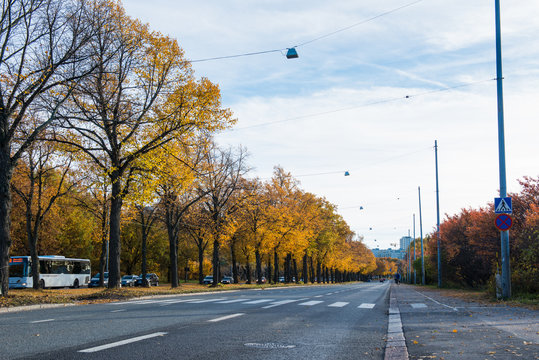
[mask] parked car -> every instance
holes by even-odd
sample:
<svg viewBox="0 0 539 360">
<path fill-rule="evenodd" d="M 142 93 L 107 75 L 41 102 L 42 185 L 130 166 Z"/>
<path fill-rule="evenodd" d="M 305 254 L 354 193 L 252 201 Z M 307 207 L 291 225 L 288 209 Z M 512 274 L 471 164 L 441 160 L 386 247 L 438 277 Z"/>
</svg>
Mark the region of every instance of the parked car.
<svg viewBox="0 0 539 360">
<path fill-rule="evenodd" d="M 224 276 L 221 281 L 222 284 L 230 284 L 234 283 L 234 279 L 232 277 L 228 276 Z"/>
<path fill-rule="evenodd" d="M 203 284 L 212 284 L 213 282 L 213 276 L 211 275 L 206 276 L 203 280 Z"/>
<path fill-rule="evenodd" d="M 385 278 L 381 278 L 380 281 L 381 282 L 385 282 Z"/>
<path fill-rule="evenodd" d="M 285 281 L 285 277 L 284 276 L 280 276 L 279 279 L 278 279 L 280 283 L 284 283 Z"/>
<path fill-rule="evenodd" d="M 124 286 L 131 287 L 135 286 L 136 279 L 140 278 L 136 275 L 124 275 L 121 280 L 121 285 Z"/>
<path fill-rule="evenodd" d="M 264 276 L 263 278 L 262 276 L 261 281 L 263 284 L 267 282 L 266 278 Z"/>
<path fill-rule="evenodd" d="M 149 286 L 158 286 L 159 277 L 154 273 L 147 273 L 146 276 L 146 278 L 149 284 Z M 141 274 L 135 282 L 135 286 L 143 286 L 143 275 Z"/>
<path fill-rule="evenodd" d="M 100 275 L 100 273 L 97 273 L 97 274 L 93 276 L 88 284 L 89 289 L 90 288 L 95 287 L 99 287 Z M 110 273 L 106 272 L 104 274 L 104 286 L 107 287 L 108 285 L 108 278 L 109 274 Z"/>
</svg>

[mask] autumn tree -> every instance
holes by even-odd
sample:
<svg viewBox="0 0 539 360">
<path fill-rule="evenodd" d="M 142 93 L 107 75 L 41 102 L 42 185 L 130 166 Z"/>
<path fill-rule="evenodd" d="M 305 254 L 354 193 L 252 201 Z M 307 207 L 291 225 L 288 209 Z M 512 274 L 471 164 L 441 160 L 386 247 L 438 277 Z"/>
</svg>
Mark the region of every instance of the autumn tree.
<svg viewBox="0 0 539 360">
<path fill-rule="evenodd" d="M 68 105 L 61 110 L 62 126 L 65 133 L 58 134 L 57 141 L 69 143 L 85 152 L 92 161 L 108 175 L 111 184 L 109 288 L 120 287 L 120 225 L 122 204 L 135 174 L 141 170 L 136 164 L 140 159 L 173 140 L 200 130 L 212 131 L 226 126 L 230 119 L 230 111 L 221 109 L 218 88 L 206 79 L 196 81 L 188 61 L 184 59 L 182 51 L 176 41 L 151 30 L 147 26 L 127 16 L 119 2 L 113 1 L 104 4 L 96 4 L 94 11 L 95 19 L 93 23 L 96 34 L 91 41 L 96 70 L 75 87 Z"/>
<path fill-rule="evenodd" d="M 26 231 L 32 264 L 38 264 L 38 241 L 43 221 L 57 200 L 68 193 L 75 186 L 75 182 L 68 183 L 68 175 L 72 157 L 65 157 L 55 147 L 53 143 L 47 142 L 37 142 L 26 148 L 19 165 L 15 170 L 15 176 L 23 178 L 12 184 L 13 190 L 24 202 L 26 210 Z M 43 283 L 39 278 L 39 267 L 34 265 L 32 269 L 33 285 L 34 290 L 43 287 Z M 73 286 L 79 286 L 78 282 Z"/>
<path fill-rule="evenodd" d="M 50 126 L 56 118 L 55 111 L 66 99 L 72 87 L 93 68 L 88 61 L 88 42 L 92 36 L 86 0 L 5 0 L 3 4 L 0 19 L 0 284 L 0 292 L 3 297 L 8 294 L 8 271 L 9 249 L 11 245 L 10 230 L 10 215 L 12 203 L 10 186 L 13 170 L 24 153 L 36 140 L 43 130 Z M 29 126 L 27 113 L 31 110 L 38 115 L 37 122 Z M 21 129 L 26 129 L 26 134 L 21 133 Z M 49 111 L 44 110 L 47 102 Z"/>
<path fill-rule="evenodd" d="M 205 158 L 207 172 L 205 176 L 200 179 L 199 192 L 206 194 L 203 201 L 204 209 L 211 220 L 211 230 L 213 241 L 213 254 L 212 258 L 213 272 L 213 282 L 212 286 L 217 286 L 220 274 L 220 247 L 222 243 L 227 221 L 231 213 L 237 210 L 236 204 L 231 200 L 234 193 L 238 191 L 241 180 L 248 170 L 246 163 L 246 150 L 240 147 L 236 152 L 232 149 L 221 149 L 214 145 L 209 149 Z"/>
</svg>

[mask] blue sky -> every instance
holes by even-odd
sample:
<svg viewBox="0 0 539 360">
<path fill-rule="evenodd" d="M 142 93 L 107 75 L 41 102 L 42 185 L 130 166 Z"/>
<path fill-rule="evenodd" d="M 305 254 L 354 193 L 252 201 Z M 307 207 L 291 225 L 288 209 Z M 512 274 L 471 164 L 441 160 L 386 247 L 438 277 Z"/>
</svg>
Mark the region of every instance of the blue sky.
<svg viewBox="0 0 539 360">
<path fill-rule="evenodd" d="M 193 67 L 198 77 L 203 76 L 220 85 L 224 105 L 232 110 L 239 121 L 235 129 L 218 135 L 216 140 L 224 146 L 241 144 L 249 149 L 253 176 L 269 179 L 274 165 L 280 165 L 297 177 L 304 189 L 324 197 L 339 206 L 339 212 L 369 247 L 388 247 L 413 230 L 412 215 L 416 213 L 416 235 L 419 236 L 418 186 L 422 189 L 423 234 L 431 232 L 436 225 L 434 139 L 439 143 L 440 205 L 442 214 L 454 214 L 463 208 L 484 206 L 496 196 L 499 186 L 495 71 L 494 1 L 390 0 L 339 1 L 301 0 L 206 0 L 202 1 L 124 0 L 124 5 L 130 15 L 150 24 L 152 28 L 177 39 L 189 59 L 194 60 L 286 48 L 305 43 L 354 24 L 363 23 L 349 29 L 298 47 L 299 59 L 287 60 L 281 52 L 195 63 Z M 539 4 L 536 0 L 502 1 L 502 30 L 508 191 L 518 192 L 517 178 L 539 175 L 539 128 L 537 104 L 539 97 Z M 368 19 L 402 7 L 398 10 L 364 23 Z M 352 176 L 343 176 L 347 169 Z"/>
</svg>

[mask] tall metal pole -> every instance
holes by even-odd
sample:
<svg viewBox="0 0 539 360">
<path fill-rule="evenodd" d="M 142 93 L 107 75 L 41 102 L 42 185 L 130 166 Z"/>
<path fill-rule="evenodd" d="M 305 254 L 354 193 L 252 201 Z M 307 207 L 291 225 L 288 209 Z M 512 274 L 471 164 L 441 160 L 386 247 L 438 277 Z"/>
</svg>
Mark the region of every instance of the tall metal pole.
<svg viewBox="0 0 539 360">
<path fill-rule="evenodd" d="M 411 263 L 412 265 L 411 256 L 411 242 L 410 229 L 408 229 L 408 272 L 407 276 L 408 278 L 408 282 L 411 283 Z"/>
<path fill-rule="evenodd" d="M 442 278 L 441 257 L 441 253 L 440 236 L 441 238 L 440 229 L 440 217 L 439 196 L 439 192 L 438 169 L 438 151 L 437 140 L 435 140 L 435 158 L 436 180 L 436 197 L 437 219 L 437 258 L 438 288 L 442 288 Z"/>
<path fill-rule="evenodd" d="M 498 134 L 499 158 L 500 197 L 507 197 L 506 174 L 505 151 L 504 126 L 503 93 L 502 59 L 501 46 L 501 32 L 500 9 L 500 0 L 495 0 L 496 43 L 496 55 L 497 93 L 498 115 Z M 511 297 L 511 284 L 510 261 L 509 255 L 510 251 L 509 242 L 509 231 L 501 231 L 501 250 L 502 274 L 501 278 L 502 282 L 502 297 L 506 299 Z"/>
<path fill-rule="evenodd" d="M 416 259 L 415 252 L 415 213 L 414 215 L 414 263 Z M 417 284 L 417 274 L 415 270 L 415 266 L 414 268 L 414 285 Z"/>
<path fill-rule="evenodd" d="M 425 285 L 425 277 L 424 256 L 424 247 L 423 243 L 422 226 L 422 219 L 421 200 L 420 187 L 418 187 L 419 201 L 419 209 L 420 229 L 421 250 L 421 263 L 422 281 L 422 285 Z"/>
</svg>

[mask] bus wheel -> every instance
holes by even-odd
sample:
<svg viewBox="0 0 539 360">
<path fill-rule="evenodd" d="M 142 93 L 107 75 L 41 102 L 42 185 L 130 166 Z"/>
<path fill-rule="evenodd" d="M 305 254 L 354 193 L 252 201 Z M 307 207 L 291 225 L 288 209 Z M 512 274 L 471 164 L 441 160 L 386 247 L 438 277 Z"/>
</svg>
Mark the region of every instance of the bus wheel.
<svg viewBox="0 0 539 360">
<path fill-rule="evenodd" d="M 79 288 L 79 283 L 78 279 L 75 279 L 73 286 L 74 289 Z"/>
<path fill-rule="evenodd" d="M 39 287 L 40 289 L 44 289 L 45 287 L 45 283 L 43 279 L 39 280 Z"/>
</svg>

